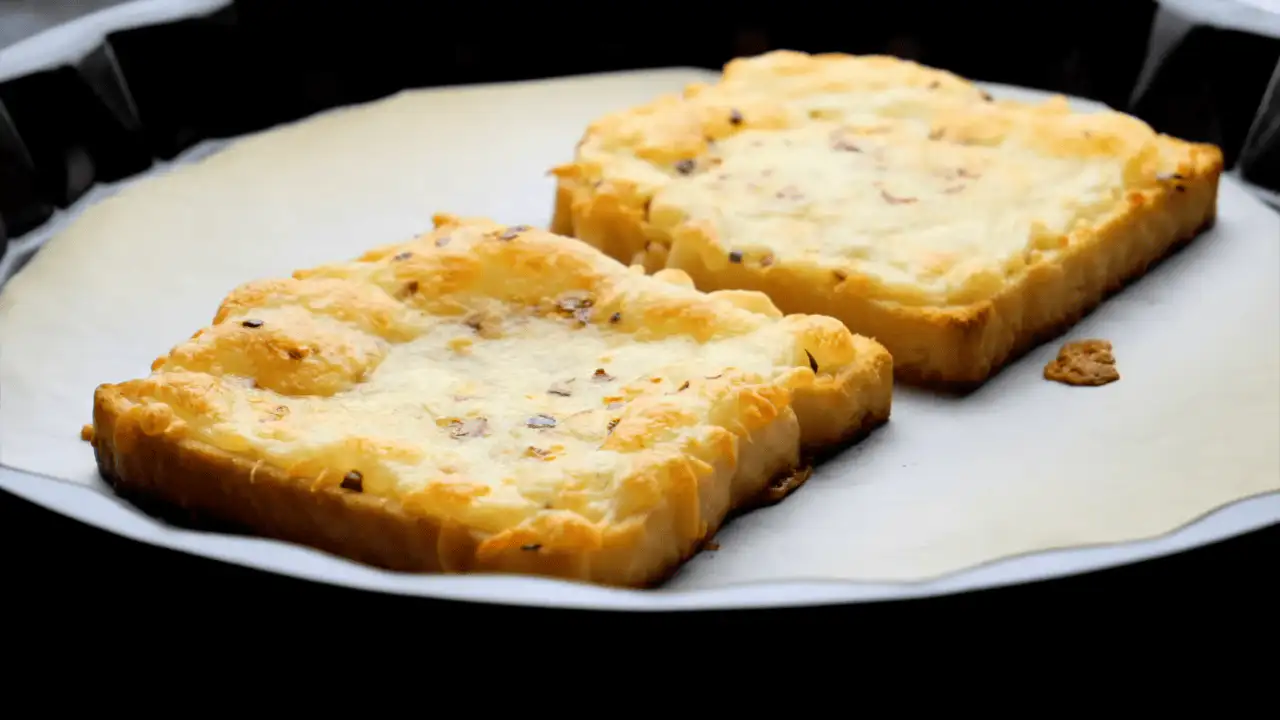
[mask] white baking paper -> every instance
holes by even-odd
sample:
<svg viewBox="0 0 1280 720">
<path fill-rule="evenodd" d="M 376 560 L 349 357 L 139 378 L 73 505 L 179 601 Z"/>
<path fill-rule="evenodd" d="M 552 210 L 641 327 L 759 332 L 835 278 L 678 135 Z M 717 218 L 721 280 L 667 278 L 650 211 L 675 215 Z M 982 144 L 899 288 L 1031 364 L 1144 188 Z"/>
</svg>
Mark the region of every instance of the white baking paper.
<svg viewBox="0 0 1280 720">
<path fill-rule="evenodd" d="M 719 550 L 698 555 L 671 583 L 672 588 L 706 588 L 760 580 L 832 579 L 913 582 L 1003 558 L 1048 549 L 1121 542 L 1161 535 L 1235 500 L 1280 489 L 1280 218 L 1227 178 L 1223 179 L 1218 226 L 1077 326 L 1065 338 L 1100 337 L 1112 340 L 1123 380 L 1101 388 L 1071 388 L 1043 381 L 1040 368 L 1056 353 L 1057 343 L 1042 347 L 966 399 L 946 398 L 899 387 L 890 425 L 823 467 L 785 503 L 741 517 L 719 534 Z M 358 255 L 369 246 L 405 239 L 429 227 L 436 210 L 546 226 L 554 192 L 545 170 L 569 158 L 585 125 L 597 116 L 715 76 L 701 71 L 667 70 L 498 86 L 411 92 L 250 137 L 196 163 L 166 168 L 62 219 L 61 229 L 0 293 L 0 464 L 99 487 L 90 446 L 78 440 L 96 385 L 145 375 L 153 359 L 210 321 L 222 296 L 243 281 Z"/>
</svg>

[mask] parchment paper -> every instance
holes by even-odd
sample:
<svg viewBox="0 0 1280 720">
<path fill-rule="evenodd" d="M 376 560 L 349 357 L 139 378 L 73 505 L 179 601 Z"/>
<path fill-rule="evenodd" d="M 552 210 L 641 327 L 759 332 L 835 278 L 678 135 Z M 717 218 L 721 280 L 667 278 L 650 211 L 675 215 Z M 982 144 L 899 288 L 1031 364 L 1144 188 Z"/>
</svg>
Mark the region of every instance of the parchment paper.
<svg viewBox="0 0 1280 720">
<path fill-rule="evenodd" d="M 1224 178 L 1217 227 L 1084 321 L 1064 338 L 1103 337 L 1113 341 L 1123 380 L 1100 388 L 1070 388 L 1041 380 L 1041 369 L 1058 347 L 1046 344 L 967 399 L 950 399 L 899 387 L 890 425 L 823 467 L 785 503 L 741 517 L 719 534 L 720 550 L 701 554 L 671 584 L 686 588 L 786 579 L 920 580 L 996 559 L 1046 549 L 1133 540 L 1163 534 L 1233 500 L 1280 489 L 1280 217 Z M 92 205 L 70 223 L 0 292 L 0 464 L 100 487 L 89 446 L 78 439 L 96 384 L 145 375 L 152 360 L 208 322 L 225 293 L 247 280 L 358 255 L 368 247 L 409 237 L 427 228 L 434 211 L 487 215 L 504 222 L 548 223 L 554 186 L 544 172 L 569 157 L 585 123 L 602 114 L 714 76 L 700 71 L 670 70 L 480 88 L 412 92 L 247 138 L 200 162 L 164 170 Z"/>
</svg>

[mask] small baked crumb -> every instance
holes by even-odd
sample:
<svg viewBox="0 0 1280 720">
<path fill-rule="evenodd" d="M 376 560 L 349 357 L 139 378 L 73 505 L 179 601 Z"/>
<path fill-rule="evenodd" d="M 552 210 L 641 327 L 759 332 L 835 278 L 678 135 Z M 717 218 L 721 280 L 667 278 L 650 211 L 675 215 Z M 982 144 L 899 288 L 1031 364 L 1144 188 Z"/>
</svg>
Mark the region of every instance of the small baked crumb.
<svg viewBox="0 0 1280 720">
<path fill-rule="evenodd" d="M 702 548 L 705 551 L 709 551 L 713 552 L 720 549 L 719 543 L 712 540 L 708 540 L 703 543 Z"/>
<path fill-rule="evenodd" d="M 351 470 L 345 474 L 340 485 L 342 489 L 358 493 L 363 492 L 363 477 L 362 473 L 356 470 Z"/>
<path fill-rule="evenodd" d="M 812 354 L 806 349 L 805 353 L 812 371 L 816 374 L 819 372 L 819 366 L 816 360 Z"/>
<path fill-rule="evenodd" d="M 1044 373 L 1045 379 L 1075 386 L 1098 386 L 1117 381 L 1120 377 L 1110 341 L 1098 339 L 1088 339 L 1064 343 L 1056 358 L 1045 366 Z"/>
<path fill-rule="evenodd" d="M 80 432 L 80 437 L 82 441 L 91 442 L 94 440 L 95 434 L 94 426 L 91 424 L 84 424 Z"/>
<path fill-rule="evenodd" d="M 790 474 L 776 479 L 768 486 L 766 493 L 768 501 L 775 503 L 782 500 L 801 486 L 807 481 L 812 473 L 812 467 L 806 467 L 797 470 Z"/>
<path fill-rule="evenodd" d="M 527 446 L 525 453 L 525 457 L 541 459 L 547 461 L 555 460 L 556 455 L 550 450 L 541 448 L 534 446 Z"/>
<path fill-rule="evenodd" d="M 502 338 L 501 319 L 495 316 L 486 314 L 473 314 L 464 321 L 466 325 L 476 333 L 479 337 L 486 339 L 497 339 Z"/>
</svg>

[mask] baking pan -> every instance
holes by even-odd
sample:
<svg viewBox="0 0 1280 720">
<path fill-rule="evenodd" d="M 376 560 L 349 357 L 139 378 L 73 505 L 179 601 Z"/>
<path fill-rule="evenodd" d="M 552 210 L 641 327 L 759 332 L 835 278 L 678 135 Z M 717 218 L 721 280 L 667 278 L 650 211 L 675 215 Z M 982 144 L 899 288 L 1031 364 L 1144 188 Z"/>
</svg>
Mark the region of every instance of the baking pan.
<svg viewBox="0 0 1280 720">
<path fill-rule="evenodd" d="M 16 384 L 34 375 L 7 366 L 6 342 L 48 343 L 58 357 L 76 357 L 74 337 L 33 334 L 29 320 L 73 312 L 79 298 L 72 278 L 45 269 L 78 267 L 65 261 L 28 265 L 45 248 L 58 248 L 87 210 L 105 206 L 137 209 L 154 179 L 181 167 L 207 174 L 206 158 L 252 162 L 251 151 L 341 117 L 385 117 L 402 112 L 422 120 L 414 145 L 423 160 L 405 180 L 432 191 L 397 224 L 396 213 L 369 215 L 368 237 L 316 232 L 313 248 L 282 246 L 270 250 L 281 271 L 317 257 L 342 257 L 418 222 L 438 205 L 545 222 L 551 198 L 540 171 L 571 146 L 584 121 L 611 104 L 626 104 L 715 75 L 704 68 L 676 67 L 502 84 L 533 72 L 526 66 L 504 76 L 493 62 L 456 60 L 457 73 L 427 62 L 396 75 L 368 71 L 404 60 L 394 48 L 378 61 L 308 63 L 289 50 L 327 32 L 321 18 L 313 28 L 292 26 L 268 4 L 151 0 L 117 6 L 0 51 L 2 217 L 11 237 L 0 265 L 0 283 L 17 276 L 25 291 L 8 297 L 59 297 L 38 308 L 0 307 L 0 328 L 28 328 L 0 340 L 0 457 L 0 487 L 43 507 L 135 540 L 296 577 L 364 589 L 440 598 L 559 607 L 649 610 L 796 606 L 931 596 L 1074 574 L 1165 555 L 1276 524 L 1280 516 L 1276 415 L 1280 308 L 1280 263 L 1266 236 L 1280 236 L 1280 220 L 1235 178 L 1224 178 L 1219 227 L 1087 319 L 1080 329 L 1127 339 L 1124 392 L 1101 410 L 1072 395 L 1079 417 L 1102 411 L 1097 426 L 1114 428 L 1114 436 L 1076 432 L 1069 446 L 1044 443 L 1062 417 L 1026 409 L 1040 388 L 1031 377 L 1056 348 L 1045 345 L 961 406 L 903 389 L 890 431 L 833 461 L 779 510 L 749 516 L 725 529 L 720 550 L 699 556 L 663 590 L 632 592 L 526 577 L 405 575 L 381 571 L 290 544 L 190 529 L 153 518 L 113 496 L 85 470 L 91 451 L 68 434 L 72 418 L 14 417 L 22 401 L 81 389 Z M 1064 496 L 1057 514 L 1033 488 L 1039 474 L 1064 476 L 1072 467 L 1143 480 L 1130 495 Z M 479 176 L 437 176 L 424 166 L 468 150 L 481 168 L 505 167 L 507 180 L 482 184 Z M 1247 344 L 1254 362 L 1219 363 L 1211 348 L 1172 357 L 1161 350 L 1190 338 Z M 982 538 L 1036 526 L 1034 552 L 992 552 Z M 210 269 L 190 279 L 191 293 L 212 292 L 248 268 Z M 1220 304 L 1252 300 L 1252 325 L 1213 314 Z M 356 150 L 365 139 L 372 158 L 387 145 L 334 130 L 334 150 Z M 1232 278 L 1226 296 L 1195 303 L 1197 283 Z M 874 532 L 906 507 L 914 533 Z M 313 167 L 300 160 L 296 170 L 262 168 L 264 187 Z M 1011 451 L 1002 459 L 983 449 L 981 438 L 999 433 Z M 77 229 L 83 277 L 92 279 L 94 252 Z M 403 92 L 407 88 L 456 83 L 458 77 L 489 82 L 472 87 Z M 994 95 L 1033 98 L 1035 90 L 988 83 Z M 118 352 L 160 352 L 125 332 Z M 1218 393 L 1173 382 L 1210 373 Z M 581 71 L 564 58 L 550 59 L 551 75 Z M 725 49 L 753 41 L 749 28 L 725 38 Z M 960 539 L 976 552 L 940 552 L 944 543 Z M 1179 414 L 1192 412 L 1215 425 L 1205 432 Z M 510 113 L 476 122 L 480 109 Z M 174 236 L 172 258 L 191 252 Z M 193 217 L 218 210 L 193 202 Z M 638 64 L 663 65 L 665 58 L 654 54 Z M 1100 107 L 1094 99 L 1074 98 L 1081 108 Z M 980 438 L 963 432 L 993 422 Z M 1051 72 L 1040 86 L 1062 89 Z M 853 515 L 832 514 L 831 507 L 857 508 Z M 993 472 L 1001 482 L 983 485 L 979 479 Z M 626 59 L 605 57 L 603 71 Z M 117 238 L 102 237 L 104 255 Z M 1099 95 L 1125 95 L 1120 86 Z"/>
</svg>

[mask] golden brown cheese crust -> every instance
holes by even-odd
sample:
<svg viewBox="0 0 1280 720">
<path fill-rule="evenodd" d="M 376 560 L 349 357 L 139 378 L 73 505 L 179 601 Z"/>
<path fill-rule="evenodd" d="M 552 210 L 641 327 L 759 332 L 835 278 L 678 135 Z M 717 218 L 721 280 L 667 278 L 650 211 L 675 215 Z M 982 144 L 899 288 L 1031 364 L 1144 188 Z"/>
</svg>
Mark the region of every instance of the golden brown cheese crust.
<svg viewBox="0 0 1280 720">
<path fill-rule="evenodd" d="M 813 454 L 844 443 L 888 420 L 892 391 L 892 360 L 884 348 L 825 316 L 784 316 L 763 295 L 748 291 L 698 292 L 687 274 L 669 269 L 650 276 L 616 262 L 584 243 L 530 228 L 441 215 L 434 231 L 410 242 L 371 251 L 357 261 L 296 272 L 292 278 L 251 282 L 229 294 L 210 325 L 154 362 L 151 376 L 97 388 L 91 437 L 101 474 L 121 493 L 387 568 L 404 571 L 533 573 L 614 585 L 647 586 L 669 575 L 735 511 L 776 498 Z"/>
<path fill-rule="evenodd" d="M 1071 326 L 1106 297 L 1213 222 L 1222 157 L 1218 148 L 1159 135 L 1138 120 L 1119 113 L 1073 113 L 1061 97 L 1040 105 L 993 100 L 976 86 L 951 74 L 899 59 L 776 52 L 727 64 L 721 81 L 602 118 L 588 128 L 571 163 L 554 169 L 558 184 L 553 231 L 578 237 L 625 262 L 684 271 L 704 290 L 738 288 L 765 292 L 783 312 L 826 314 L 889 348 L 901 381 L 966 388 L 980 384 L 1015 357 Z"/>
</svg>

